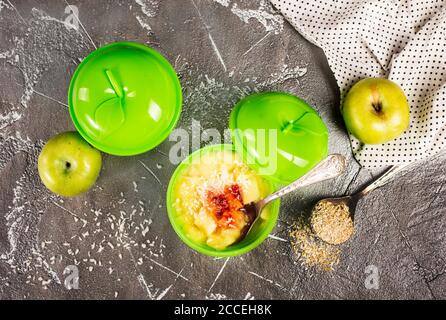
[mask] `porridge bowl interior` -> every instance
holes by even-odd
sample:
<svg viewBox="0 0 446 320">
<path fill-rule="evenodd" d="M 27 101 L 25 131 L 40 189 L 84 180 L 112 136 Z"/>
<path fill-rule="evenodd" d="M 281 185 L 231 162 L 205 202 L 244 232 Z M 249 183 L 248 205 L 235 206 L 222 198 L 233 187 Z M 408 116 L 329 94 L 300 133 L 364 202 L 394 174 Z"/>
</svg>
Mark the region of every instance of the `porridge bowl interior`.
<svg viewBox="0 0 446 320">
<path fill-rule="evenodd" d="M 240 255 L 253 249 L 265 240 L 276 224 L 280 206 L 279 201 L 275 201 L 266 207 L 250 231 L 246 234 L 253 220 L 243 209 L 243 205 L 260 200 L 273 192 L 275 187 L 273 183 L 260 176 L 243 162 L 241 158 L 233 149 L 233 145 L 212 145 L 199 150 L 192 154 L 179 165 L 171 178 L 167 192 L 167 207 L 170 221 L 175 231 L 185 244 L 193 249 L 206 255 L 223 257 Z"/>
</svg>

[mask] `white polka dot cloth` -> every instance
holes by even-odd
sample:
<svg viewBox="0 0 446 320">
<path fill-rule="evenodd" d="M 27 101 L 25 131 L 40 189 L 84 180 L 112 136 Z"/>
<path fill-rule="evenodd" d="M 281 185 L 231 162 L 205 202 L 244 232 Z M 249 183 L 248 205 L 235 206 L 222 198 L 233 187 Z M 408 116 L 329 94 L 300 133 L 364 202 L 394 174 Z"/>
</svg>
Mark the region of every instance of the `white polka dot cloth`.
<svg viewBox="0 0 446 320">
<path fill-rule="evenodd" d="M 357 160 L 365 167 L 371 168 L 390 165 L 407 164 L 416 160 L 433 155 L 446 146 L 446 4 L 446 0 L 384 0 L 378 1 L 351 0 L 269 0 L 298 31 L 310 41 L 323 49 L 336 78 L 341 91 L 341 99 L 352 85 L 360 79 L 368 77 L 386 77 L 400 85 L 406 93 L 411 111 L 411 126 L 403 135 L 392 141 L 381 145 L 361 145 L 355 138 L 351 137 L 353 151 Z"/>
</svg>

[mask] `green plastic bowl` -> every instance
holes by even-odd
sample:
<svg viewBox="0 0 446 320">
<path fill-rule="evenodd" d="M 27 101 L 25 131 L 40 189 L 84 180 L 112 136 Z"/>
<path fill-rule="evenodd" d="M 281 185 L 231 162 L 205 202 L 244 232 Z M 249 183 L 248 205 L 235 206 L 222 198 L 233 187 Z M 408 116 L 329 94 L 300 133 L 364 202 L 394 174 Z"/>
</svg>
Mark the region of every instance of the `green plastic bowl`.
<svg viewBox="0 0 446 320">
<path fill-rule="evenodd" d="M 253 228 L 243 240 L 222 250 L 218 250 L 204 244 L 196 243 L 187 237 L 181 225 L 176 219 L 176 211 L 174 207 L 174 188 L 178 179 L 182 174 L 194 160 L 203 155 L 210 152 L 225 151 L 231 151 L 235 152 L 233 145 L 225 144 L 218 144 L 205 147 L 189 155 L 176 169 L 172 176 L 167 189 L 166 205 L 170 222 L 173 228 L 182 241 L 191 248 L 198 252 L 208 256 L 223 257 L 237 256 L 249 252 L 261 244 L 268 236 L 275 226 L 278 218 L 280 206 L 280 202 L 278 199 L 269 205 L 269 220 L 258 221 Z M 276 189 L 276 185 L 265 178 L 265 180 L 269 184 L 272 193 Z"/>
<path fill-rule="evenodd" d="M 71 80 L 68 95 L 69 112 L 75 127 L 85 140 L 101 151 L 114 155 L 127 156 L 143 153 L 155 147 L 166 139 L 175 126 L 180 116 L 182 101 L 182 93 L 180 83 L 174 69 L 166 59 L 156 51 L 140 43 L 128 42 L 116 42 L 104 46 L 94 51 L 82 61 L 76 70 Z"/>
</svg>

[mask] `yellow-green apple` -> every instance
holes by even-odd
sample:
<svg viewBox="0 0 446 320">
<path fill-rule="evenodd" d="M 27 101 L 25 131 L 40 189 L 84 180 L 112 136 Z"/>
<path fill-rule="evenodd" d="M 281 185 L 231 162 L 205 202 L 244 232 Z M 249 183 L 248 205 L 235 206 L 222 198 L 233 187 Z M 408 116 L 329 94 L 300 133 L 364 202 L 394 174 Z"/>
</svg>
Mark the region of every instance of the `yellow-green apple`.
<svg viewBox="0 0 446 320">
<path fill-rule="evenodd" d="M 65 132 L 52 137 L 44 146 L 38 158 L 38 171 L 41 179 L 45 186 L 53 192 L 63 196 L 76 196 L 90 189 L 95 182 L 101 169 L 102 163 L 101 153 L 90 145 L 76 132 Z"/>
<path fill-rule="evenodd" d="M 405 94 L 399 85 L 387 79 L 381 78 L 368 78 L 359 81 L 350 89 L 345 98 L 342 108 L 342 114 L 348 131 L 364 144 L 378 144 L 387 142 L 394 139 L 406 130 L 410 121 L 410 113 L 408 103 Z"/>
</svg>

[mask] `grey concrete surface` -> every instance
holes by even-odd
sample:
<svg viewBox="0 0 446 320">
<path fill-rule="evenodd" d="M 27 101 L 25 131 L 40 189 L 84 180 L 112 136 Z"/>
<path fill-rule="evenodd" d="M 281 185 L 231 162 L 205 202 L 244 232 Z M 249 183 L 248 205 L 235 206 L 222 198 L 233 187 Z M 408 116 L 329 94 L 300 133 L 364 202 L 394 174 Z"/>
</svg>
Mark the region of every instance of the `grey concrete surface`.
<svg viewBox="0 0 446 320">
<path fill-rule="evenodd" d="M 348 140 L 338 110 L 338 88 L 321 50 L 308 43 L 264 0 L 202 0 L 70 1 L 78 8 L 79 28 L 72 28 L 65 0 L 1 0 L 0 8 L 0 299 L 280 299 L 423 299 L 446 298 L 446 238 L 445 153 L 424 161 L 359 202 L 355 236 L 342 249 L 341 263 L 331 273 L 303 266 L 293 253 L 289 241 L 289 229 L 298 216 L 307 213 L 313 203 L 323 197 L 354 192 L 377 175 L 361 169 L 351 156 Z M 330 129 L 330 151 L 344 154 L 349 160 L 348 172 L 338 179 L 303 190 L 283 200 L 279 222 L 271 237 L 255 250 L 243 256 L 229 259 L 216 259 L 203 256 L 188 249 L 175 234 L 168 221 L 165 203 L 166 186 L 175 167 L 166 156 L 174 142 L 166 141 L 154 150 L 135 157 L 116 157 L 104 155 L 103 168 L 97 184 L 90 192 L 77 198 L 63 199 L 48 192 L 38 178 L 36 160 L 44 141 L 57 133 L 73 129 L 66 105 L 69 81 L 78 64 L 96 47 L 119 40 L 139 41 L 157 49 L 169 59 L 179 73 L 184 92 L 183 114 L 178 126 L 190 130 L 193 119 L 199 121 L 204 129 L 214 127 L 222 131 L 226 128 L 231 107 L 241 98 L 256 91 L 282 90 L 301 96 L 316 108 Z M 78 290 L 66 290 L 63 270 L 69 265 L 78 265 L 80 278 Z M 365 268 L 371 264 L 379 269 L 379 289 L 367 289 Z"/>
</svg>

